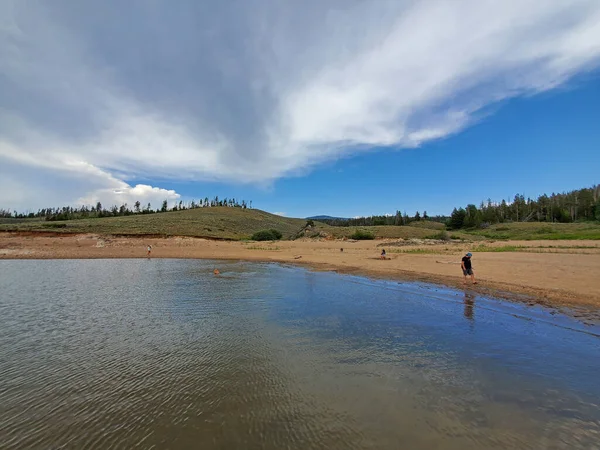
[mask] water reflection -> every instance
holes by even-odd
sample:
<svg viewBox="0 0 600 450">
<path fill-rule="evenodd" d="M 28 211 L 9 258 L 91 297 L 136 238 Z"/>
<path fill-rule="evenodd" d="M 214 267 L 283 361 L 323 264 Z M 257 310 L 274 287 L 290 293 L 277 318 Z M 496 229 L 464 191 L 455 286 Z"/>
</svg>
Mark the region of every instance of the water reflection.
<svg viewBox="0 0 600 450">
<path fill-rule="evenodd" d="M 463 313 L 466 318 L 470 320 L 474 320 L 474 314 L 475 296 L 473 293 L 466 291 L 464 293 L 464 299 L 463 301 L 464 305 L 464 309 Z"/>
</svg>

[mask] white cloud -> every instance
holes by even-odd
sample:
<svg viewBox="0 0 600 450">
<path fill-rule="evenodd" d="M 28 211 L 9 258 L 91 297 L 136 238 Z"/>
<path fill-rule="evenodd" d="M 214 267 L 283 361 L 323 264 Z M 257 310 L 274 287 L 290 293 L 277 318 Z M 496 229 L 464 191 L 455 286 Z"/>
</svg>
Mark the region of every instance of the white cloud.
<svg viewBox="0 0 600 450">
<path fill-rule="evenodd" d="M 147 185 L 139 184 L 133 187 L 126 185 L 119 188 L 112 188 L 100 189 L 87 194 L 86 196 L 77 200 L 76 203 L 84 205 L 93 204 L 100 202 L 106 205 L 118 205 L 127 204 L 131 207 L 138 201 L 144 206 L 149 203 L 154 207 L 166 199 L 170 207 L 179 200 L 181 196 L 173 190 L 168 190 Z"/>
<path fill-rule="evenodd" d="M 346 0 L 293 2 L 260 0 L 235 7 L 189 0 L 128 3 L 114 1 L 94 2 L 73 9 L 71 1 L 44 2 L 24 0 L 0 2 L 0 173 L 1 181 L 0 205 L 13 204 L 29 207 L 44 201 L 134 201 L 133 197 L 177 199 L 177 192 L 129 186 L 128 180 L 142 178 L 215 180 L 262 183 L 307 170 L 323 162 L 381 146 L 412 147 L 456 133 L 477 119 L 486 107 L 509 97 L 533 94 L 560 86 L 576 74 L 595 68 L 600 61 L 600 3 L 596 0 L 539 0 L 373 1 Z"/>
</svg>

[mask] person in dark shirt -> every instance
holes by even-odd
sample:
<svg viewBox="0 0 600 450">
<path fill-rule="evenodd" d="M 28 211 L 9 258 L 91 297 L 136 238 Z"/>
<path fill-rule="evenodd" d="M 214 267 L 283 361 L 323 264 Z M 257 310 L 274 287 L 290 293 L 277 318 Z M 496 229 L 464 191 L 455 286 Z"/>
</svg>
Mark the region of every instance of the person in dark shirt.
<svg viewBox="0 0 600 450">
<path fill-rule="evenodd" d="M 464 277 L 464 284 L 467 284 L 467 276 L 470 275 L 471 277 L 472 284 L 478 284 L 476 283 L 471 260 L 472 254 L 469 252 L 462 258 L 461 265 Z"/>
</svg>

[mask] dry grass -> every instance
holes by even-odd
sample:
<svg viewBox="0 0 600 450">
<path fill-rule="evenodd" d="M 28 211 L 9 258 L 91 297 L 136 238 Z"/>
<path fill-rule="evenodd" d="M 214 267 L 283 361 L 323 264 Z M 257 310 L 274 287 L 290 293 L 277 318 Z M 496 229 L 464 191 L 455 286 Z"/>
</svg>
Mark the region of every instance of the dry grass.
<svg viewBox="0 0 600 450">
<path fill-rule="evenodd" d="M 443 228 L 443 224 L 427 221 L 416 222 L 406 226 L 336 227 L 317 222 L 306 235 L 301 233 L 306 223 L 305 219 L 286 218 L 255 209 L 215 207 L 155 214 L 49 222 L 38 219 L 0 219 L 0 231 L 71 233 L 86 233 L 110 235 L 127 235 L 184 236 L 234 240 L 248 239 L 255 232 L 266 229 L 274 229 L 280 231 L 286 240 L 301 236 L 306 237 L 329 236 L 333 238 L 348 238 L 358 230 L 374 235 L 376 239 L 428 239 L 435 238 Z M 468 241 L 501 240 L 529 241 L 534 240 L 572 240 L 577 239 L 600 240 L 600 223 L 557 224 L 541 223 L 510 223 L 495 225 L 483 230 L 450 232 L 449 236 L 452 240 L 461 239 Z"/>
<path fill-rule="evenodd" d="M 41 218 L 24 219 L 12 218 L 8 218 L 0 217 L 0 225 L 13 225 L 26 222 L 32 223 L 33 222 L 40 222 L 44 220 Z"/>
<path fill-rule="evenodd" d="M 292 219 L 279 216 L 253 209 L 215 207 L 145 215 L 135 215 L 123 217 L 113 217 L 51 222 L 39 221 L 29 221 L 6 224 L 0 224 L 0 231 L 8 231 L 29 232 L 42 231 L 58 233 L 87 233 L 109 235 L 129 235 L 184 236 L 234 240 L 248 239 L 253 233 L 265 229 L 275 229 L 281 232 L 286 239 L 293 237 L 299 232 L 306 223 L 304 219 Z"/>
<path fill-rule="evenodd" d="M 446 229 L 446 227 L 443 223 L 428 221 L 430 220 L 421 220 L 423 221 L 419 221 L 411 222 L 408 226 L 427 229 L 440 231 Z"/>
<path fill-rule="evenodd" d="M 251 250 L 270 251 L 279 251 L 282 249 L 278 246 L 273 246 L 275 247 L 253 245 L 250 245 L 243 247 L 247 250 Z"/>
<path fill-rule="evenodd" d="M 426 228 L 410 226 L 376 226 L 354 227 L 336 227 L 323 225 L 323 226 L 316 227 L 316 231 L 322 231 L 336 238 L 348 238 L 357 231 L 369 233 L 374 235 L 376 239 L 426 239 L 431 238 L 434 234 L 430 228 Z M 452 233 L 453 236 L 471 240 L 469 236 L 463 233 Z"/>
<path fill-rule="evenodd" d="M 390 253 L 405 254 L 441 254 L 450 253 L 448 249 L 436 248 L 429 248 L 417 247 L 415 248 L 396 249 L 394 248 L 387 250 L 387 253 L 392 254 Z"/>
<path fill-rule="evenodd" d="M 590 245 L 561 245 L 557 246 L 549 245 L 525 245 L 522 243 L 514 243 L 502 245 L 496 245 L 499 243 L 488 242 L 469 245 L 465 243 L 452 243 L 428 245 L 408 245 L 404 248 L 394 248 L 396 244 L 392 243 L 378 245 L 386 247 L 388 253 L 411 254 L 443 254 L 452 255 L 469 251 L 477 254 L 482 253 L 550 253 L 573 254 L 600 254 L 600 246 Z"/>
<path fill-rule="evenodd" d="M 562 245 L 558 246 L 538 245 L 498 245 L 480 244 L 472 249 L 473 252 L 489 252 L 493 253 L 512 252 L 541 253 L 561 253 L 584 254 L 600 254 L 600 247 L 589 245 Z"/>
</svg>

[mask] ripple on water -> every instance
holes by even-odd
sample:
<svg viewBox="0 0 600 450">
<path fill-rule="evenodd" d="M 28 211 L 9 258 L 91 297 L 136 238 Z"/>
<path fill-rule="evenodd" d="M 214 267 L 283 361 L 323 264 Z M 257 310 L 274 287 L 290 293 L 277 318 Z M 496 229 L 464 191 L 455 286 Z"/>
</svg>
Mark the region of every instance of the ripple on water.
<svg viewBox="0 0 600 450">
<path fill-rule="evenodd" d="M 220 277 L 213 276 L 213 262 L 167 260 L 82 261 L 0 261 L 0 434 L 3 448 L 192 448 L 337 449 L 388 448 L 595 448 L 600 440 L 598 338 L 571 330 L 562 319 L 519 320 L 529 313 L 501 303 L 426 286 L 372 281 L 267 264 L 219 262 Z"/>
</svg>

